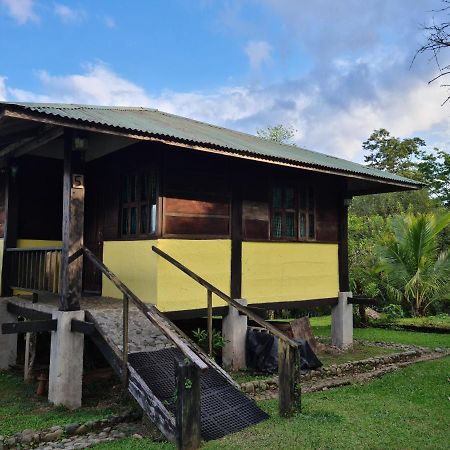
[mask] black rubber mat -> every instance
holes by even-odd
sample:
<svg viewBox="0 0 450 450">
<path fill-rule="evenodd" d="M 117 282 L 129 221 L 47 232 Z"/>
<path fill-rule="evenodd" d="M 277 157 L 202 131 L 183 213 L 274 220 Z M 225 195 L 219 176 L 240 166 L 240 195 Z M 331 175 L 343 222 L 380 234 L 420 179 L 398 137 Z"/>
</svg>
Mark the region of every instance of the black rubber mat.
<svg viewBox="0 0 450 450">
<path fill-rule="evenodd" d="M 219 372 L 210 367 L 201 377 L 201 431 L 203 439 L 208 440 L 218 439 L 228 434 L 236 432 L 267 419 L 269 416 L 264 412 L 251 400 L 235 387 Z M 175 348 L 151 352 L 145 352 L 133 353 L 129 355 L 129 363 L 140 375 L 152 391 L 167 407 L 171 412 L 175 414 L 175 359 L 182 360 L 182 352 Z"/>
</svg>

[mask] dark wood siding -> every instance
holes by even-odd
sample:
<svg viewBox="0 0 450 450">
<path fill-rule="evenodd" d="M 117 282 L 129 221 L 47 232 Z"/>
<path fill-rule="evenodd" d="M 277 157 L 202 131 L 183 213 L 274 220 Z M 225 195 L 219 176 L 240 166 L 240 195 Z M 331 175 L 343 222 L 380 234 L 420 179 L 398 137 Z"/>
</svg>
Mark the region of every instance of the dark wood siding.
<svg viewBox="0 0 450 450">
<path fill-rule="evenodd" d="M 317 174 L 240 160 L 152 143 L 139 143 L 92 162 L 87 165 L 86 196 L 86 238 L 89 234 L 89 216 L 97 215 L 95 222 L 103 240 L 120 240 L 120 188 L 123 177 L 128 171 L 148 167 L 157 167 L 159 180 L 158 190 L 160 194 L 157 236 L 169 238 L 204 239 L 231 238 L 231 195 L 233 182 L 242 196 L 242 240 L 270 241 L 270 190 L 274 180 L 281 180 L 295 184 L 307 184 L 313 186 L 316 194 L 316 242 L 338 242 L 338 198 L 340 191 L 338 177 Z M 97 191 L 98 197 L 93 204 L 89 199 L 89 189 Z"/>
<path fill-rule="evenodd" d="M 6 179 L 6 175 L 5 171 L 1 171 L 0 174 L 0 238 L 4 238 L 5 220 L 5 197 L 6 193 L 5 188 Z"/>
<path fill-rule="evenodd" d="M 230 236 L 230 208 L 231 188 L 229 163 L 225 158 L 212 155 L 204 155 L 187 150 L 183 151 L 168 149 L 163 155 L 163 206 L 162 235 L 166 237 L 172 237 L 225 238 Z"/>
</svg>

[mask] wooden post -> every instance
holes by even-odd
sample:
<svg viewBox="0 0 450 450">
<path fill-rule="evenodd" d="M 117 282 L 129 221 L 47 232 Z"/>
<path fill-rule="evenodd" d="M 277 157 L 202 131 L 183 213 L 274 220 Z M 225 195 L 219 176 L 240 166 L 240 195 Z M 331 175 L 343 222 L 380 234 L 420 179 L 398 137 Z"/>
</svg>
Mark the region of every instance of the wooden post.
<svg viewBox="0 0 450 450">
<path fill-rule="evenodd" d="M 279 414 L 283 417 L 291 417 L 295 412 L 300 411 L 301 407 L 300 367 L 300 358 L 298 349 L 281 340 L 278 340 L 278 359 L 279 381 Z"/>
<path fill-rule="evenodd" d="M 207 290 L 207 314 L 208 314 L 207 318 L 208 340 L 208 352 L 211 357 L 213 356 L 213 331 L 212 310 L 212 292 L 209 290 Z"/>
<path fill-rule="evenodd" d="M 123 295 L 123 343 L 122 358 L 122 362 L 123 366 L 122 367 L 123 371 L 122 375 L 122 379 L 124 387 L 127 387 L 128 381 L 128 348 L 129 326 L 129 299 L 127 295 Z"/>
<path fill-rule="evenodd" d="M 177 449 L 182 450 L 193 450 L 200 447 L 201 439 L 201 418 L 200 395 L 200 371 L 195 365 L 190 362 L 176 362 L 176 371 L 175 375 L 176 379 L 177 407 L 176 413 Z"/>
<path fill-rule="evenodd" d="M 242 210 L 242 180 L 235 166 L 235 174 L 232 178 L 233 185 L 232 188 L 231 215 L 231 275 L 230 296 L 234 299 L 240 299 L 242 290 Z"/>
<path fill-rule="evenodd" d="M 62 234 L 63 242 L 61 258 L 61 276 L 60 285 L 61 293 L 59 310 L 64 311 L 72 311 L 80 309 L 79 298 L 80 300 L 82 289 L 82 280 L 83 258 L 78 258 L 69 264 L 69 257 L 80 249 L 83 245 L 84 217 L 84 199 L 85 195 L 84 182 L 83 152 L 79 151 L 75 151 L 73 147 L 74 145 L 73 132 L 66 129 L 64 133 L 64 164 L 63 187 L 63 211 Z"/>
<path fill-rule="evenodd" d="M 9 161 L 4 175 L 5 179 L 5 188 L 4 211 L 5 216 L 4 231 L 4 240 L 2 260 L 1 295 L 2 296 L 8 296 L 12 295 L 12 291 L 10 287 L 10 274 L 12 273 L 11 260 L 6 250 L 9 248 L 16 247 L 18 236 L 18 214 L 19 208 L 17 162 L 13 160 Z"/>
<path fill-rule="evenodd" d="M 350 291 L 349 284 L 348 250 L 348 210 L 351 199 L 343 198 L 342 197 L 339 212 L 339 244 L 338 248 L 339 270 L 339 290 L 342 292 L 346 292 Z"/>
</svg>

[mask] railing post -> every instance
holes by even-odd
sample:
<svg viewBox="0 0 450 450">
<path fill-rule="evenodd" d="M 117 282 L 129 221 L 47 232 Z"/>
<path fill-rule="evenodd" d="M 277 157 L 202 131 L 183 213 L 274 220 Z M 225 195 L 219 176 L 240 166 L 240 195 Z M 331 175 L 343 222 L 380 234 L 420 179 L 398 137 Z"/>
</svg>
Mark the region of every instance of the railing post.
<svg viewBox="0 0 450 450">
<path fill-rule="evenodd" d="M 291 417 L 295 412 L 300 411 L 301 407 L 300 367 L 300 360 L 299 349 L 292 346 L 288 343 L 280 339 L 278 341 L 278 360 L 279 382 L 279 414 L 283 417 Z"/>
<path fill-rule="evenodd" d="M 127 366 L 128 362 L 128 352 L 129 322 L 128 318 L 129 314 L 129 300 L 128 296 L 124 294 L 123 299 L 123 336 L 122 359 L 122 365 L 123 363 L 122 370 L 123 370 L 122 377 L 122 381 L 125 388 L 127 387 L 128 381 L 128 370 Z"/>
<path fill-rule="evenodd" d="M 213 332 L 212 311 L 212 293 L 208 288 L 207 293 L 207 314 L 208 314 L 207 318 L 208 340 L 208 352 L 211 357 L 213 356 Z"/>
<path fill-rule="evenodd" d="M 200 447 L 201 439 L 201 419 L 200 396 L 200 373 L 198 367 L 191 362 L 181 361 L 176 361 L 175 371 L 177 402 L 176 415 L 177 449 L 182 450 L 194 450 Z"/>
</svg>

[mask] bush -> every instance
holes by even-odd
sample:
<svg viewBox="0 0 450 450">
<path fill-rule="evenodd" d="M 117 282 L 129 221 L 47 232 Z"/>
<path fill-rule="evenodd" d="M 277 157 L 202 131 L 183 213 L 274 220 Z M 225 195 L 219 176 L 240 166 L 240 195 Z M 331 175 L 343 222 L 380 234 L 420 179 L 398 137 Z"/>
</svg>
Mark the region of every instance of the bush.
<svg viewBox="0 0 450 450">
<path fill-rule="evenodd" d="M 389 304 L 383 308 L 383 312 L 389 320 L 393 320 L 404 317 L 404 314 L 402 309 L 400 305 L 396 304 Z"/>
</svg>

